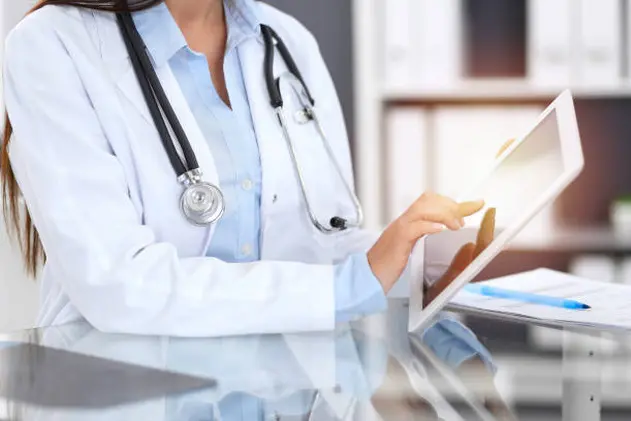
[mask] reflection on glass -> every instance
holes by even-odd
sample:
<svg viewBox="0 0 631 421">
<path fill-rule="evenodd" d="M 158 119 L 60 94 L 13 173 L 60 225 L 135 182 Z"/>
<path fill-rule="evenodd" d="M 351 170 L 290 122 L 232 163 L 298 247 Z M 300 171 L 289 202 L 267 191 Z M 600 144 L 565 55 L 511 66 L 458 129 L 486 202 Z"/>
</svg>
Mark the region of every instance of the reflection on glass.
<svg viewBox="0 0 631 421">
<path fill-rule="evenodd" d="M 11 418 L 30 421 L 95 421 L 103 419 L 185 421 L 309 420 L 394 419 L 401 421 L 423 419 L 478 420 L 468 398 L 455 389 L 434 384 L 436 370 L 431 367 L 437 363 L 416 352 L 407 331 L 407 312 L 389 311 L 383 335 L 372 336 L 360 329 L 341 328 L 335 332 L 294 335 L 268 335 L 230 338 L 190 339 L 127 336 L 101 333 L 84 323 L 47 329 L 26 339 L 27 345 L 15 345 L 13 351 L 0 348 L 0 360 L 5 362 L 0 373 L 1 394 L 11 406 Z M 447 354 L 450 341 L 435 343 L 417 336 L 429 350 L 441 349 L 440 355 Z M 492 374 L 481 365 L 486 377 Z M 452 408 L 452 402 L 458 403 L 459 408 Z M 452 370 L 446 364 L 441 370 Z"/>
<path fill-rule="evenodd" d="M 468 218 L 465 228 L 457 232 L 446 231 L 426 238 L 424 278 L 427 285 L 436 285 L 436 290 L 441 291 L 473 262 L 481 252 L 487 248 L 504 229 L 525 217 L 532 207 L 563 173 L 563 160 L 556 115 L 553 110 L 498 166 L 490 175 L 478 182 L 462 200 L 485 200 L 485 208 L 479 213 Z M 435 290 L 433 296 L 438 295 Z"/>
</svg>

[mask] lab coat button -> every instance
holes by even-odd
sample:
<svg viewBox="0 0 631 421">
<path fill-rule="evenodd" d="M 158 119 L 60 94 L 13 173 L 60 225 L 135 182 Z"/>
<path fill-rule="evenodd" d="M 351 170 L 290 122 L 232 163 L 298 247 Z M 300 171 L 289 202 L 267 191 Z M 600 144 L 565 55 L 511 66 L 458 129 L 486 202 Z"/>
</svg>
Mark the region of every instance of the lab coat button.
<svg viewBox="0 0 631 421">
<path fill-rule="evenodd" d="M 242 182 L 242 187 L 245 191 L 249 191 L 252 189 L 253 185 L 252 181 L 249 179 L 247 179 Z"/>
</svg>

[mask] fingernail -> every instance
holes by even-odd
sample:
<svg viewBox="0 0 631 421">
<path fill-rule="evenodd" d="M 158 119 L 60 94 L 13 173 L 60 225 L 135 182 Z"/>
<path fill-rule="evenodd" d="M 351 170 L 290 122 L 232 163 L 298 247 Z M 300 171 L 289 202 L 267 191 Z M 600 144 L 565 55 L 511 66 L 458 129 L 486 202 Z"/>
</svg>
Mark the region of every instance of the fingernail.
<svg viewBox="0 0 631 421">
<path fill-rule="evenodd" d="M 445 229 L 445 226 L 443 224 L 437 223 L 432 223 L 431 228 L 432 226 L 432 230 L 441 231 Z"/>
<path fill-rule="evenodd" d="M 459 221 L 461 228 L 465 226 L 465 219 L 463 218 L 462 217 Z"/>
</svg>

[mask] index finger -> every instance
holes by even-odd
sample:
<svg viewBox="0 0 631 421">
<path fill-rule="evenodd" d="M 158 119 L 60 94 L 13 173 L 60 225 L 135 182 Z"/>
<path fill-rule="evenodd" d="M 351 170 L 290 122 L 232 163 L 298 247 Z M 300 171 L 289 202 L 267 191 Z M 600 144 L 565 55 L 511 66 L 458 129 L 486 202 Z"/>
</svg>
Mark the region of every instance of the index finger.
<svg viewBox="0 0 631 421">
<path fill-rule="evenodd" d="M 484 206 L 484 200 L 479 200 L 477 201 L 472 201 L 460 203 L 458 205 L 458 214 L 462 217 L 466 217 L 474 214 L 480 211 Z"/>
</svg>

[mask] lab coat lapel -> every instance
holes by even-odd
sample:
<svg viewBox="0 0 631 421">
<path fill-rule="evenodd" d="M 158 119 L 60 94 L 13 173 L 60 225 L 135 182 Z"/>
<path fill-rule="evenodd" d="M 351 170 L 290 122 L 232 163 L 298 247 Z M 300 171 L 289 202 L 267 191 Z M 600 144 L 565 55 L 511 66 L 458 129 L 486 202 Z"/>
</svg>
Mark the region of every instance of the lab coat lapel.
<svg viewBox="0 0 631 421">
<path fill-rule="evenodd" d="M 122 94 L 138 111 L 143 118 L 150 124 L 155 126 L 127 52 L 121 35 L 116 22 L 115 15 L 111 14 L 99 21 L 99 32 L 103 34 L 102 39 L 102 53 L 112 79 Z M 218 185 L 218 173 L 209 146 L 191 110 L 169 65 L 165 64 L 155 69 L 165 92 L 187 135 L 205 176 L 205 180 Z"/>
<path fill-rule="evenodd" d="M 188 137 L 204 176 L 204 180 L 220 187 L 216 165 L 208 144 L 169 65 L 167 64 L 155 69 L 165 92 Z M 114 45 L 109 45 L 111 57 L 110 65 L 111 75 L 122 94 L 138 111 L 144 120 L 153 127 L 154 124 L 134 71 L 124 46 L 122 38 Z M 212 224 L 208 229 L 206 238 L 200 255 L 205 254 L 215 229 L 216 224 Z M 157 132 L 155 141 L 156 147 L 162 147 Z"/>
<path fill-rule="evenodd" d="M 154 123 L 152 119 L 137 78 L 132 66 L 130 62 L 128 62 L 128 67 L 120 76 L 116 78 L 116 84 L 120 91 L 140 113 L 147 123 L 154 125 Z"/>
<path fill-rule="evenodd" d="M 96 27 L 95 31 L 98 35 L 98 41 L 101 46 L 100 51 L 108 72 L 112 81 L 116 86 L 120 92 L 139 112 L 147 122 L 153 125 L 153 121 L 150 114 L 128 54 L 114 13 L 108 13 L 104 14 L 99 14 L 94 23 Z"/>
</svg>

